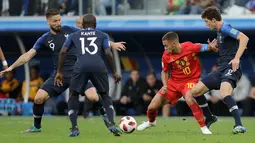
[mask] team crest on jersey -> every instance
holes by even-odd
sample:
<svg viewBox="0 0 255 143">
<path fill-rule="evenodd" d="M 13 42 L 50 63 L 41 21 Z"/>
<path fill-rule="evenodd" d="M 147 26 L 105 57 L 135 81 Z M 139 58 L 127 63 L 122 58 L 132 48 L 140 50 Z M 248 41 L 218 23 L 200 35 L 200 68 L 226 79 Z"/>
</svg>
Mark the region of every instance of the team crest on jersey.
<svg viewBox="0 0 255 143">
<path fill-rule="evenodd" d="M 190 65 L 190 62 L 188 62 L 188 58 L 186 56 L 182 59 L 178 60 L 177 59 L 175 63 L 179 66 L 177 67 L 181 69 L 182 68 Z"/>
</svg>

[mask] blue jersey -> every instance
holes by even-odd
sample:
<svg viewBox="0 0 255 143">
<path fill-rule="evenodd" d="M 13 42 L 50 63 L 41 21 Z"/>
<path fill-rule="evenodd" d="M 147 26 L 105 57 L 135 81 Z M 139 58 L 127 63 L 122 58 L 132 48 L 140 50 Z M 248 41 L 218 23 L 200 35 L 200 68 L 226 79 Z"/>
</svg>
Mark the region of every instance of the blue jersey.
<svg viewBox="0 0 255 143">
<path fill-rule="evenodd" d="M 220 30 L 218 30 L 217 34 L 217 38 L 219 49 L 219 66 L 222 67 L 226 66 L 233 58 L 234 60 L 234 58 L 239 46 L 239 43 L 237 39 L 238 35 L 240 32 L 232 27 L 231 25 L 224 23 L 223 24 Z"/>
<path fill-rule="evenodd" d="M 64 46 L 68 47 L 68 51 L 69 50 L 75 49 L 77 54 L 77 61 L 75 65 L 75 69 L 73 69 L 77 72 L 101 72 L 106 71 L 106 67 L 103 56 L 104 52 L 104 48 L 110 48 L 109 40 L 109 36 L 106 33 L 90 28 L 82 30 L 81 30 L 70 35 L 64 44 Z"/>
<path fill-rule="evenodd" d="M 67 26 L 63 26 L 61 31 L 56 34 L 51 34 L 53 33 L 48 32 L 42 35 L 36 42 L 33 47 L 38 53 L 40 49 L 45 48 L 51 49 L 53 58 L 54 66 L 54 71 L 53 75 L 55 75 L 57 69 L 58 59 L 59 54 L 63 45 L 67 38 L 71 33 L 79 31 L 80 29 L 73 27 Z M 74 65 L 77 59 L 76 56 L 75 50 L 69 50 L 66 56 L 66 58 L 64 62 L 63 71 L 63 76 L 66 77 L 70 77 L 74 67 Z"/>
</svg>

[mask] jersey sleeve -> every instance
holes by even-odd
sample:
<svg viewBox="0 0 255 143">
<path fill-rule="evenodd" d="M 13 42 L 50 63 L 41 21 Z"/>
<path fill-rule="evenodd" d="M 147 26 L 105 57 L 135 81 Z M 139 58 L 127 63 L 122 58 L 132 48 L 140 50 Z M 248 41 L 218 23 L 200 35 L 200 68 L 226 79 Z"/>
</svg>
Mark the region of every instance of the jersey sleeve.
<svg viewBox="0 0 255 143">
<path fill-rule="evenodd" d="M 162 59 L 162 69 L 165 73 L 166 72 L 168 71 L 168 64 L 166 59 L 165 58 L 165 54 L 163 54 Z"/>
<path fill-rule="evenodd" d="M 183 46 L 187 47 L 183 49 L 186 49 L 192 52 L 197 53 L 201 51 L 201 45 L 203 45 L 199 43 L 195 43 L 195 44 L 191 42 L 185 42 L 185 45 Z"/>
<path fill-rule="evenodd" d="M 73 34 L 71 34 L 71 36 L 70 34 L 63 45 L 64 46 L 66 46 L 69 50 L 72 46 L 73 42 L 72 40 Z"/>
<path fill-rule="evenodd" d="M 43 47 L 44 47 L 45 40 L 47 36 L 47 34 L 45 34 L 41 36 L 35 43 L 33 47 L 33 50 L 34 48 L 37 52 L 38 51 Z"/>
<path fill-rule="evenodd" d="M 111 48 L 110 45 L 110 40 L 109 36 L 105 33 L 104 33 L 103 46 L 105 48 Z"/>
<path fill-rule="evenodd" d="M 224 34 L 228 34 L 227 35 L 232 37 L 233 38 L 237 39 L 237 38 L 239 34 L 241 32 L 235 29 L 231 26 L 227 24 L 223 24 L 221 28 L 221 30 Z"/>
</svg>

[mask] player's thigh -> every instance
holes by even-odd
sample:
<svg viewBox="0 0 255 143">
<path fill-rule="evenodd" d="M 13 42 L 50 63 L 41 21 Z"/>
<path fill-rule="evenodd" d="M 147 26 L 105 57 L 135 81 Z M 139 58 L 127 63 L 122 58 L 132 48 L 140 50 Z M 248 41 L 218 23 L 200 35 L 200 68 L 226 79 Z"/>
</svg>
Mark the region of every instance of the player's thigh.
<svg viewBox="0 0 255 143">
<path fill-rule="evenodd" d="M 196 85 L 192 90 L 193 95 L 201 96 L 202 95 L 209 90 L 211 90 L 216 89 L 216 90 L 220 88 L 221 80 L 221 76 L 219 71 L 217 69 L 216 71 L 212 72 L 207 75 L 197 84 Z"/>
<path fill-rule="evenodd" d="M 193 79 L 188 81 L 184 83 L 183 83 L 180 89 L 180 91 L 184 97 L 187 104 L 190 105 L 194 102 L 195 102 L 195 100 L 192 95 L 192 91 L 191 93 L 192 88 L 194 88 L 199 79 Z"/>
<path fill-rule="evenodd" d="M 108 94 L 109 90 L 109 85 L 108 76 L 107 72 L 93 72 L 95 73 L 91 73 L 90 79 L 93 84 L 96 88 L 98 93 L 100 93 L 100 95 Z"/>
<path fill-rule="evenodd" d="M 47 92 L 49 97 L 56 96 L 60 95 L 61 94 L 69 87 L 70 83 L 70 78 L 64 78 L 63 81 L 63 86 L 58 86 L 54 84 L 54 77 L 49 77 L 44 83 L 41 87 L 40 89 L 42 89 Z"/>
<path fill-rule="evenodd" d="M 95 88 L 91 82 L 89 81 L 86 86 L 85 90 L 85 94 L 88 99 L 89 100 L 93 102 L 97 102 L 99 99 L 96 88 Z"/>
<path fill-rule="evenodd" d="M 166 93 L 162 93 L 161 89 L 157 94 L 158 94 L 164 98 L 165 100 L 163 101 L 168 101 L 162 104 L 168 103 L 172 104 L 172 105 L 176 103 L 182 96 L 182 94 L 177 90 L 176 89 L 174 86 L 174 84 L 169 84 L 168 82 L 168 89 Z"/>
<path fill-rule="evenodd" d="M 71 78 L 70 91 L 71 95 L 73 93 L 84 94 L 86 89 L 86 86 L 88 82 L 89 77 L 89 73 L 77 72 L 73 72 Z"/>
<path fill-rule="evenodd" d="M 221 82 L 220 93 L 221 97 L 223 98 L 228 95 L 232 95 L 233 88 L 234 89 L 237 85 L 237 83 L 240 79 L 242 75 L 242 71 L 240 67 L 236 72 L 233 72 L 232 67 L 233 66 L 228 66 L 224 71 L 221 78 Z"/>
<path fill-rule="evenodd" d="M 165 102 L 168 102 L 166 100 L 161 94 L 157 93 L 151 101 L 148 107 L 148 110 L 157 110 L 165 104 Z"/>
</svg>

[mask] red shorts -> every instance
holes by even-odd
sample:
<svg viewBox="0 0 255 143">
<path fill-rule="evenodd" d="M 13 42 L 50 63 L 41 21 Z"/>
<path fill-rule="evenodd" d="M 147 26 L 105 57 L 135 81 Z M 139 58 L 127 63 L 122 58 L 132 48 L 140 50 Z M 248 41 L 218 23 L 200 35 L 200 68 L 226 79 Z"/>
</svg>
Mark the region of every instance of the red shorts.
<svg viewBox="0 0 255 143">
<path fill-rule="evenodd" d="M 169 100 L 170 104 L 175 104 L 178 100 L 180 98 L 184 95 L 185 95 L 188 90 L 190 90 L 198 83 L 199 79 L 193 79 L 183 82 L 176 82 L 170 79 L 169 81 L 168 79 L 168 88 L 167 93 L 163 94 L 160 89 L 160 91 L 158 91 L 158 94 L 162 95 L 162 96 L 168 100 Z"/>
</svg>

